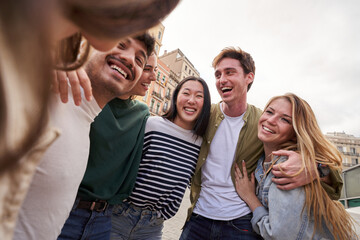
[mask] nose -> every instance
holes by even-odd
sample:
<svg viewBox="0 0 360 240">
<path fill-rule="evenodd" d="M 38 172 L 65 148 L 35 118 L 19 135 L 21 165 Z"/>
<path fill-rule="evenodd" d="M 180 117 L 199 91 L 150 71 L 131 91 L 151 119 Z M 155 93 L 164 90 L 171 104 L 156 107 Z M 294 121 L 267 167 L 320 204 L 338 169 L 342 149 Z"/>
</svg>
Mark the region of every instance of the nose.
<svg viewBox="0 0 360 240">
<path fill-rule="evenodd" d="M 120 56 L 121 59 L 125 60 L 125 61 L 130 69 L 132 69 L 135 65 L 136 57 L 135 50 L 133 48 L 129 48 L 125 51 L 122 51 L 121 55 Z"/>
<path fill-rule="evenodd" d="M 195 103 L 195 95 L 190 95 L 188 101 L 188 103 L 193 104 Z"/>
<path fill-rule="evenodd" d="M 151 82 L 152 81 L 155 81 L 156 77 L 156 72 L 155 71 L 151 71 L 153 72 L 151 73 L 149 78 Z"/>
<path fill-rule="evenodd" d="M 274 115 L 272 116 L 270 116 L 267 120 L 268 123 L 272 125 L 275 125 L 276 121 L 276 116 Z"/>
<path fill-rule="evenodd" d="M 221 85 L 225 85 L 227 81 L 226 77 L 222 74 L 219 79 L 220 86 Z"/>
</svg>

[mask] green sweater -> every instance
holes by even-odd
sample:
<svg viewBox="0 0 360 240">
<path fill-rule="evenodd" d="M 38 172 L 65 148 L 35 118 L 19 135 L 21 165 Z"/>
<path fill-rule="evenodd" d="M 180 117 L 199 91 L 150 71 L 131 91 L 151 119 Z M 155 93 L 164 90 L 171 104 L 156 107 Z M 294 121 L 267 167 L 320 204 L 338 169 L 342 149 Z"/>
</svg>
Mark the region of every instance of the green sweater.
<svg viewBox="0 0 360 240">
<path fill-rule="evenodd" d="M 83 179 L 79 188 L 78 195 L 81 198 L 87 200 L 106 200 L 111 204 L 118 204 L 128 197 L 134 186 L 142 153 L 145 126 L 146 120 L 149 115 L 148 107 L 145 104 L 135 100 L 121 100 L 116 98 L 109 102 L 91 125 L 90 138 L 90 150 L 87 168 Z"/>
</svg>

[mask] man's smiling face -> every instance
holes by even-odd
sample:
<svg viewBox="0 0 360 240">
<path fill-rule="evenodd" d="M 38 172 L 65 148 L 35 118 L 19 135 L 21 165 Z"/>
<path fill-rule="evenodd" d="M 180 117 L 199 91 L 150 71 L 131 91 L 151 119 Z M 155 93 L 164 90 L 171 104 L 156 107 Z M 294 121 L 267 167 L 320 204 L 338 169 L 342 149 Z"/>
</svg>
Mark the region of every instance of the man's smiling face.
<svg viewBox="0 0 360 240">
<path fill-rule="evenodd" d="M 230 58 L 224 58 L 219 62 L 215 68 L 216 86 L 219 94 L 224 102 L 231 105 L 236 104 L 246 99 L 246 95 L 248 86 L 253 80 L 250 76 L 250 74 L 245 74 L 238 60 Z"/>
<path fill-rule="evenodd" d="M 93 87 L 103 89 L 103 94 L 105 94 L 112 98 L 126 94 L 134 87 L 142 74 L 147 58 L 145 44 L 142 42 L 133 38 L 127 38 L 122 41 L 114 48 L 107 52 L 101 52 L 94 50 L 91 54 L 88 62 L 85 67 L 87 73 L 92 83 Z M 93 96 L 96 96 L 95 92 Z"/>
</svg>

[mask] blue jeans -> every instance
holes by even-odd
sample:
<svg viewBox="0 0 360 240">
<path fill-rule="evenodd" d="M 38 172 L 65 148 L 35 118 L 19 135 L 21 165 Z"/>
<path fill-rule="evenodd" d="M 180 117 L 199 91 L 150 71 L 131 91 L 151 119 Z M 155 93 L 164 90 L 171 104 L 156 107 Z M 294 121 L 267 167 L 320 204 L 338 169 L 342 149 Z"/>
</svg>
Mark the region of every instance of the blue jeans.
<svg viewBox="0 0 360 240">
<path fill-rule="evenodd" d="M 263 239 L 253 231 L 251 223 L 252 213 L 236 219 L 227 221 L 214 220 L 206 218 L 200 215 L 193 213 L 189 221 L 185 225 L 179 240 L 213 240 L 222 239 L 231 240 L 240 239 L 242 240 Z"/>
<path fill-rule="evenodd" d="M 121 239 L 156 240 L 160 240 L 162 236 L 162 232 L 164 219 L 158 213 L 158 212 L 140 208 L 137 207 L 128 203 L 124 202 L 123 204 L 115 205 L 113 209 L 112 222 L 111 239 Z"/>
<path fill-rule="evenodd" d="M 110 205 L 102 212 L 93 211 L 85 209 L 80 209 L 76 208 L 76 207 L 80 199 L 76 199 L 72 210 L 62 229 L 61 233 L 58 238 L 58 240 L 67 240 L 71 239 L 82 240 L 84 239 L 89 240 L 103 240 L 110 239 L 111 224 L 111 220 L 112 206 Z"/>
</svg>

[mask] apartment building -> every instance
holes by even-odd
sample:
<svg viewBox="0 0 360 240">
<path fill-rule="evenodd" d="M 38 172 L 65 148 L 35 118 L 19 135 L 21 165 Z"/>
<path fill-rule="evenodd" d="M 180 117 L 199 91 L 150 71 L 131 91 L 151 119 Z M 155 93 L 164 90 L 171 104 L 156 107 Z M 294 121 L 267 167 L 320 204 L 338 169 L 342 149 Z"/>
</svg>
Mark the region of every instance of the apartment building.
<svg viewBox="0 0 360 240">
<path fill-rule="evenodd" d="M 352 135 L 347 134 L 344 132 L 331 132 L 324 135 L 337 147 L 337 149 L 341 152 L 342 156 L 342 160 L 344 168 L 352 167 L 358 164 L 359 164 L 360 156 L 360 138 Z"/>
</svg>

